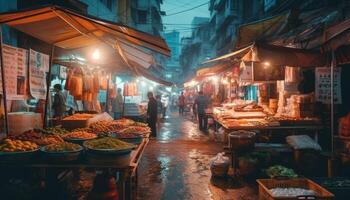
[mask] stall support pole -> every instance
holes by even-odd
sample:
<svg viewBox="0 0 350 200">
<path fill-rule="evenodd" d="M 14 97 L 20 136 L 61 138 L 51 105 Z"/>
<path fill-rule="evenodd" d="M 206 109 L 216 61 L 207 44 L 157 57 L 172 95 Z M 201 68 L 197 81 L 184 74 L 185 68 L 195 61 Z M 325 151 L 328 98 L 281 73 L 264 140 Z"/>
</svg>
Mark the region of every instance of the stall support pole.
<svg viewBox="0 0 350 200">
<path fill-rule="evenodd" d="M 334 152 L 334 69 L 336 61 L 335 58 L 335 53 L 336 52 L 332 51 L 331 72 L 331 128 L 331 149 L 332 155 Z"/>
<path fill-rule="evenodd" d="M 109 86 L 110 82 L 110 75 L 107 75 L 107 86 L 106 95 L 106 99 L 105 112 L 109 113 L 109 92 L 110 84 Z M 113 117 L 114 119 L 114 116 Z"/>
<path fill-rule="evenodd" d="M 127 97 L 123 96 L 123 104 L 122 117 L 124 117 L 125 111 L 125 98 Z"/>
<path fill-rule="evenodd" d="M 1 56 L 0 61 L 1 67 L 1 71 L 2 87 L 3 95 L 4 113 L 5 129 L 6 137 L 8 134 L 8 119 L 7 104 L 7 100 L 5 82 L 5 72 L 3 62 L 3 50 L 2 52 L 3 46 L 3 39 L 2 30 L 2 26 L 0 23 L 0 50 Z"/>
<path fill-rule="evenodd" d="M 55 47 L 53 44 L 51 47 L 50 60 L 49 65 L 49 69 L 47 81 L 47 87 L 45 103 L 44 121 L 43 127 L 45 128 L 48 127 L 48 119 L 50 115 L 48 114 L 49 102 L 49 98 L 51 82 L 51 76 L 53 63 L 53 59 Z"/>
</svg>

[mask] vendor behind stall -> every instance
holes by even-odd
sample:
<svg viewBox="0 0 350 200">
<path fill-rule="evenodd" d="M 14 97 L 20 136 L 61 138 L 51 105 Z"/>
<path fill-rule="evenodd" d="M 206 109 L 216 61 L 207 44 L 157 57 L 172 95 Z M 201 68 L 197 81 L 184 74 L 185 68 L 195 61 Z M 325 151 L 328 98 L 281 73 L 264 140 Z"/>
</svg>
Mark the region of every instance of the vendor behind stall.
<svg viewBox="0 0 350 200">
<path fill-rule="evenodd" d="M 123 98 L 121 94 L 122 91 L 121 88 L 118 88 L 117 92 L 116 97 L 112 99 L 112 111 L 114 114 L 114 119 L 120 119 L 122 116 L 123 102 Z"/>
<path fill-rule="evenodd" d="M 54 112 L 54 117 L 57 118 L 61 118 L 63 117 L 66 110 L 66 99 L 62 92 L 62 86 L 60 84 L 56 84 L 55 83 L 54 88 L 55 93 L 53 102 L 52 107 L 52 108 Z"/>
</svg>

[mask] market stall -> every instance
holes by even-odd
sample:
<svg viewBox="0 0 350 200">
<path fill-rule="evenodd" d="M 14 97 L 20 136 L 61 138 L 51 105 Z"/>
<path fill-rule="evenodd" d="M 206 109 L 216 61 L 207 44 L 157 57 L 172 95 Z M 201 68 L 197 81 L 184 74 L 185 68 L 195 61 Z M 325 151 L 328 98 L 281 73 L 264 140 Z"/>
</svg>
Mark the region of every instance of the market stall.
<svg viewBox="0 0 350 200">
<path fill-rule="evenodd" d="M 109 182 L 110 191 L 118 198 L 118 190 L 120 199 L 130 199 L 133 193 L 131 189 L 137 177 L 138 162 L 148 142 L 149 130 L 146 124 L 141 123 L 128 119 L 113 120 L 107 113 L 100 114 L 92 113 L 78 113 L 60 119 L 62 127 L 40 129 L 47 126 L 50 104 L 50 87 L 53 70 L 54 56 L 58 64 L 64 65 L 69 70 L 63 70 L 65 87 L 75 101 L 96 102 L 101 94 L 101 89 L 105 91 L 104 96 L 108 108 L 109 91 L 115 92 L 116 88 L 110 84 L 111 74 L 122 71 L 123 65 L 127 67 L 127 71 L 139 75 L 140 68 L 149 68 L 153 61 L 149 54 L 150 50 L 169 56 L 170 51 L 166 44 L 161 38 L 149 35 L 121 24 L 116 24 L 92 17 L 83 15 L 61 7 L 52 6 L 35 9 L 0 14 L 0 23 L 5 24 L 26 34 L 50 44 L 50 51 L 49 55 L 41 53 L 32 49 L 24 50 L 13 47 L 16 57 L 9 59 L 1 41 L 2 91 L 3 103 L 14 99 L 10 98 L 13 93 L 17 95 L 27 87 L 29 92 L 23 99 L 32 98 L 38 101 L 41 112 L 34 117 L 28 117 L 27 123 L 23 123 L 24 129 L 18 129 L 15 134 L 11 131 L 1 143 L 0 158 L 1 167 L 6 170 L 18 167 L 31 170 L 35 174 L 37 169 L 42 170 L 41 177 L 44 184 L 44 190 L 60 192 L 55 186 L 62 179 L 82 168 L 91 168 L 103 173 L 95 177 L 95 185 L 89 194 L 93 198 L 104 194 L 105 190 L 101 191 L 100 187 Z M 28 81 L 29 85 L 23 84 L 18 91 L 14 90 L 13 80 L 18 80 L 10 76 L 21 75 L 21 68 L 30 72 L 29 76 L 24 83 Z M 75 56 L 77 51 L 84 57 L 73 62 L 63 62 L 60 56 L 69 54 Z M 4 120 L 8 121 L 12 118 L 23 122 L 23 112 L 20 118 L 13 117 L 5 103 L 4 110 Z M 9 60 L 17 61 L 18 56 L 17 72 L 8 71 L 6 65 Z M 86 59 L 90 54 L 95 62 L 80 62 Z M 112 183 L 117 181 L 116 174 L 120 176 L 118 183 L 119 189 Z M 111 57 L 101 58 L 102 53 Z M 13 121 L 4 125 L 16 125 Z M 131 65 L 132 61 L 139 65 Z M 7 126 L 4 131 L 10 131 Z M 25 55 L 20 57 L 21 53 Z"/>
</svg>

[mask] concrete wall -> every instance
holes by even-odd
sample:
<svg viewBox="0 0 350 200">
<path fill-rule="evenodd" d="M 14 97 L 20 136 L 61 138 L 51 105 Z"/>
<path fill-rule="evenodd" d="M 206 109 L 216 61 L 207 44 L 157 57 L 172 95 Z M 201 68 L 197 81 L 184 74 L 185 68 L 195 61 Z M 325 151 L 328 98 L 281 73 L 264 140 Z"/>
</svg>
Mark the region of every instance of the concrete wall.
<svg viewBox="0 0 350 200">
<path fill-rule="evenodd" d="M 108 8 L 106 2 L 109 0 L 82 0 L 80 1 L 88 5 L 88 9 L 87 10 L 89 15 L 92 15 L 97 17 L 103 19 L 110 21 L 116 22 L 118 21 L 117 10 L 117 5 L 116 0 L 111 0 L 111 3 L 110 8 Z"/>
</svg>

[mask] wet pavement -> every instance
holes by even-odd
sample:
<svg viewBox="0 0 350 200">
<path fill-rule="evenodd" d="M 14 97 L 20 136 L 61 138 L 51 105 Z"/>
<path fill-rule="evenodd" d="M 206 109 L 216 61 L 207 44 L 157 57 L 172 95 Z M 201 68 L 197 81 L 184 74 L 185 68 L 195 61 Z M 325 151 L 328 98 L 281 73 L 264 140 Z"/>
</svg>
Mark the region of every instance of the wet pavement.
<svg viewBox="0 0 350 200">
<path fill-rule="evenodd" d="M 222 179 L 215 179 L 211 178 L 210 165 L 210 159 L 218 153 L 222 151 L 222 144 L 210 140 L 208 134 L 199 131 L 195 123 L 188 117 L 180 117 L 174 114 L 173 116 L 165 120 L 158 134 L 157 140 L 151 140 L 145 151 L 140 164 L 138 174 L 138 188 L 137 195 L 139 200 L 156 200 L 160 199 L 169 200 L 207 200 L 211 199 L 218 200 L 253 200 L 257 199 L 257 191 L 253 183 L 251 184 L 242 183 L 238 184 L 230 178 Z"/>
</svg>

